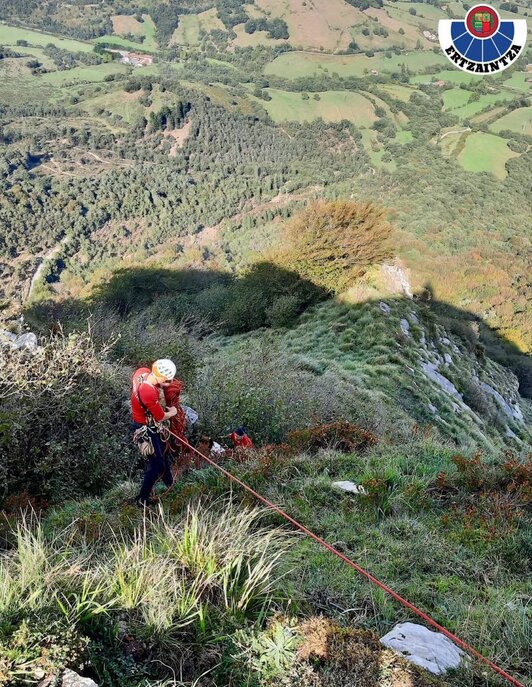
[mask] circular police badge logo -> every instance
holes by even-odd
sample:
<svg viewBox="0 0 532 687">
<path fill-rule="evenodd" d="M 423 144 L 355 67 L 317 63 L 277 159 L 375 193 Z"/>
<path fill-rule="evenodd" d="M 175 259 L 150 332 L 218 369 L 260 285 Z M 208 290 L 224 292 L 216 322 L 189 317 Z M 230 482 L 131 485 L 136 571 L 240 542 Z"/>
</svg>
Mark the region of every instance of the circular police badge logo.
<svg viewBox="0 0 532 687">
<path fill-rule="evenodd" d="M 497 11 L 489 5 L 476 5 L 468 11 L 464 20 L 440 20 L 438 28 L 439 39 L 443 51 L 453 64 L 464 71 L 480 74 L 489 74 L 502 71 L 514 63 L 523 52 L 527 36 L 527 27 L 526 20 L 511 20 L 501 19 Z"/>
</svg>

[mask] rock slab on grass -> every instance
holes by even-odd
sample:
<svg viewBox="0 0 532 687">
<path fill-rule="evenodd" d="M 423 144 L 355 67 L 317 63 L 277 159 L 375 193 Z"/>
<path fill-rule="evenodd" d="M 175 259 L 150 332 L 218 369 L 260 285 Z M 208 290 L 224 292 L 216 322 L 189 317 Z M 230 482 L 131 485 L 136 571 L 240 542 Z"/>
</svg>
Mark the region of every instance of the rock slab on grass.
<svg viewBox="0 0 532 687">
<path fill-rule="evenodd" d="M 63 674 L 62 683 L 61 682 L 62 687 L 98 687 L 98 684 L 96 682 L 89 678 L 82 677 L 72 670 L 66 669 Z"/>
<path fill-rule="evenodd" d="M 356 484 L 350 481 L 338 481 L 332 483 L 332 488 L 342 491 L 359 495 L 367 495 L 367 492 L 363 486 Z"/>
<path fill-rule="evenodd" d="M 425 627 L 414 623 L 401 623 L 379 640 L 383 645 L 398 652 L 407 660 L 437 675 L 443 674 L 448 670 L 458 668 L 464 656 L 464 652 L 460 649 L 443 634 L 429 630 Z"/>
</svg>

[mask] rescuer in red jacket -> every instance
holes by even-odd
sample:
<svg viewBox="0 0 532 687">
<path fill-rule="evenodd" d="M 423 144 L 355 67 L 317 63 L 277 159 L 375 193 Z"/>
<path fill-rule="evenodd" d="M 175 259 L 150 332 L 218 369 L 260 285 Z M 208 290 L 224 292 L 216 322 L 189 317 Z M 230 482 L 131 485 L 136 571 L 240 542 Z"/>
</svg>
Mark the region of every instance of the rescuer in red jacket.
<svg viewBox="0 0 532 687">
<path fill-rule="evenodd" d="M 158 432 L 156 423 L 173 418 L 179 413 L 177 407 L 169 407 L 166 412 L 161 405 L 159 394 L 160 389 L 165 387 L 174 379 L 176 372 L 175 364 L 171 360 L 165 359 L 158 359 L 151 368 L 140 368 L 134 373 L 132 381 L 131 406 L 132 411 L 133 429 L 136 431 L 144 427 L 153 447 L 153 454 L 149 455 L 146 464 L 143 482 L 139 494 L 136 499 L 137 503 L 141 506 L 151 505 L 150 497 L 152 488 L 160 476 L 168 487 L 172 486 L 173 480 L 169 462 L 164 453 L 163 444 Z"/>
<path fill-rule="evenodd" d="M 254 447 L 253 441 L 251 439 L 247 434 L 245 428 L 243 426 L 239 427 L 229 435 L 228 435 L 234 445 L 236 450 L 241 449 L 249 449 Z"/>
</svg>

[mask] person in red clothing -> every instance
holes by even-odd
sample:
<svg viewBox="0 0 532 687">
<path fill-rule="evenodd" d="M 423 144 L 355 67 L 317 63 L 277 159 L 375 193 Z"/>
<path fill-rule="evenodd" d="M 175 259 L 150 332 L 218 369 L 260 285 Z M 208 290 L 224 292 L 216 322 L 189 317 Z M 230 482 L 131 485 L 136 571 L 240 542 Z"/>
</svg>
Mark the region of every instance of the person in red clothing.
<svg viewBox="0 0 532 687">
<path fill-rule="evenodd" d="M 236 449 L 250 449 L 254 447 L 254 445 L 250 437 L 248 436 L 244 427 L 240 426 L 228 436 L 233 442 Z"/>
<path fill-rule="evenodd" d="M 151 505 L 150 498 L 151 492 L 156 481 L 160 476 L 168 487 L 172 486 L 173 480 L 169 462 L 164 452 L 163 443 L 157 429 L 156 423 L 171 419 L 178 414 L 178 410 L 175 406 L 170 407 L 165 411 L 160 402 L 159 391 L 171 383 L 176 373 L 176 368 L 173 362 L 167 359 L 160 359 L 155 362 L 151 368 L 140 368 L 134 373 L 132 381 L 131 406 L 134 431 L 146 426 L 154 451 L 149 457 L 146 464 L 143 482 L 136 501 L 139 506 Z"/>
</svg>

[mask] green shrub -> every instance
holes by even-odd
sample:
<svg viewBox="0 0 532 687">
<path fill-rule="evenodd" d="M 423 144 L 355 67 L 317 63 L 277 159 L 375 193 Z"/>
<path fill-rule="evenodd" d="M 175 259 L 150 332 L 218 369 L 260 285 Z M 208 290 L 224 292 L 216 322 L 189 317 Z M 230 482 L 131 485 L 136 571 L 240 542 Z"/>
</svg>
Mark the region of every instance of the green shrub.
<svg viewBox="0 0 532 687">
<path fill-rule="evenodd" d="M 291 324 L 300 313 L 309 306 L 326 297 L 326 292 L 309 281 L 301 278 L 298 274 L 281 268 L 271 263 L 263 262 L 254 265 L 229 288 L 226 309 L 222 316 L 224 330 L 229 334 L 244 332 L 266 326 L 285 326 Z"/>
<path fill-rule="evenodd" d="M 118 475 L 126 474 L 133 462 L 128 432 L 129 414 L 124 405 L 124 390 L 129 388 L 129 381 L 121 368 L 102 363 L 106 350 L 97 350 L 89 334 L 58 336 L 43 341 L 41 347 L 35 351 L 0 348 L 0 473 L 4 497 L 16 492 L 26 491 L 32 497 L 40 497 L 55 501 L 86 493 L 99 493 L 112 484 Z"/>
</svg>

